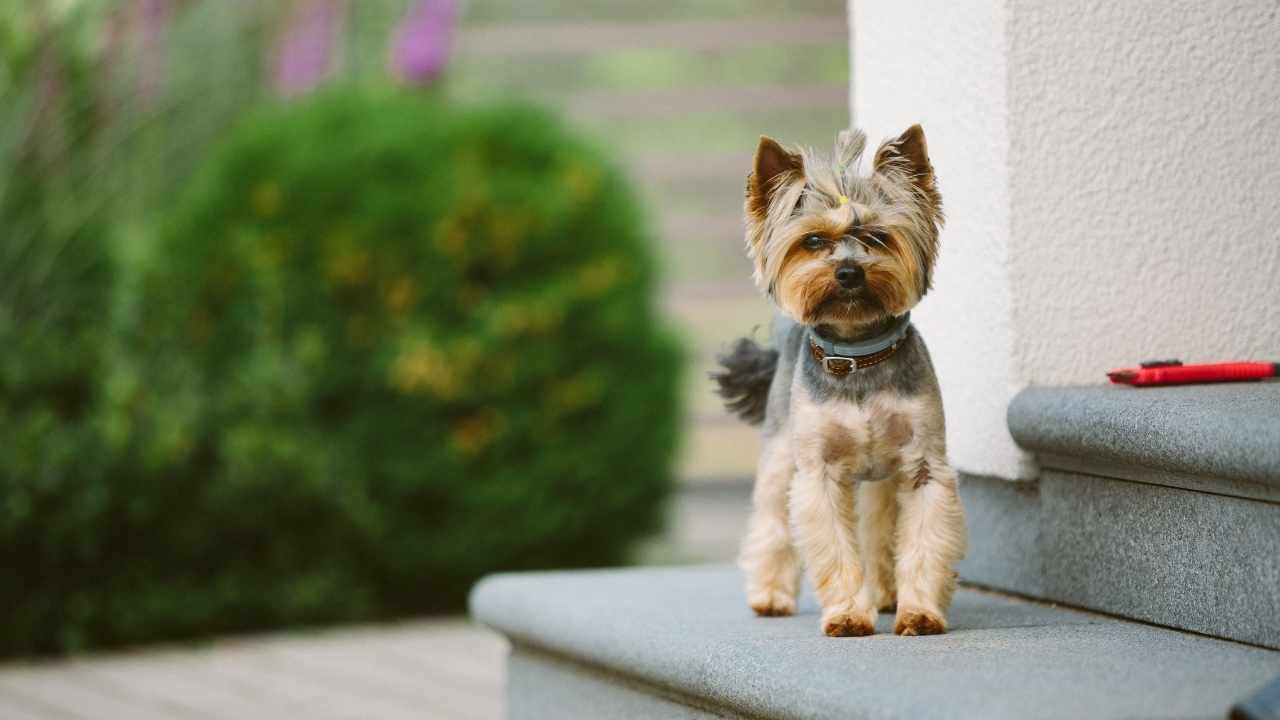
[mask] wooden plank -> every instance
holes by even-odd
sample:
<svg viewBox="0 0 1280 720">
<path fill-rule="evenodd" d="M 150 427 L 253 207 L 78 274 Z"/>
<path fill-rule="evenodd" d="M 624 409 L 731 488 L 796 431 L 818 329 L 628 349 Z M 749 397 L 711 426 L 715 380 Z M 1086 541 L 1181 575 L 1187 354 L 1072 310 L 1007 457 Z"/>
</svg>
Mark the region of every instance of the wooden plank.
<svg viewBox="0 0 1280 720">
<path fill-rule="evenodd" d="M 710 51 L 757 46 L 776 46 L 782 44 L 805 45 L 823 44 L 836 41 L 847 42 L 848 24 L 844 15 L 822 15 L 803 17 L 761 17 L 701 20 L 620 21 L 596 20 L 530 24 L 500 24 L 465 27 L 459 37 L 459 63 L 465 62 L 468 56 L 504 56 L 538 54 L 568 54 L 641 48 L 674 48 Z"/>
<path fill-rule="evenodd" d="M 654 117 L 702 112 L 724 112 L 747 113 L 784 107 L 804 108 L 808 110 L 845 110 L 848 106 L 848 86 L 824 83 L 802 84 L 732 88 L 686 88 L 645 91 L 578 93 L 564 99 L 566 107 L 575 114 L 596 117 Z"/>
<path fill-rule="evenodd" d="M 394 697 L 419 707 L 466 720 L 485 720 L 502 716 L 502 684 L 495 678 L 486 678 L 489 682 L 477 687 L 468 687 L 445 678 L 417 673 L 410 667 L 370 646 L 368 637 L 329 647 L 319 647 L 314 644 L 277 642 L 263 648 L 264 652 L 274 655 L 291 664 L 299 672 L 321 679 L 337 681 L 388 697 Z"/>
<path fill-rule="evenodd" d="M 462 623 L 433 621 L 425 623 L 400 623 L 306 634 L 279 636 L 221 646 L 217 657 L 237 656 L 238 673 L 252 667 L 275 678 L 285 673 L 294 693 L 300 685 L 319 684 L 344 688 L 355 697 L 374 697 L 430 716 L 483 719 L 503 717 L 505 697 L 503 677 L 506 641 L 494 633 Z M 448 669 L 447 673 L 421 672 L 384 649 L 403 634 L 432 636 L 435 643 L 432 667 Z M 477 655 L 485 655 L 476 665 Z"/>
<path fill-rule="evenodd" d="M 504 638 L 486 629 L 471 627 L 467 628 L 437 628 L 426 631 L 408 630 L 378 637 L 377 641 L 383 653 L 419 677 L 433 677 L 476 690 L 502 691 L 505 687 L 505 665 L 509 646 Z"/>
<path fill-rule="evenodd" d="M 247 650 L 215 652 L 209 656 L 208 671 L 218 677 L 238 682 L 253 692 L 271 697 L 273 702 L 296 708 L 294 713 L 302 717 L 334 718 L 342 720 L 375 717 L 391 720 L 407 720 L 433 716 L 433 709 L 414 705 L 395 698 L 389 698 L 337 678 L 319 678 L 300 671 L 296 663 L 284 662 L 263 655 L 260 650 Z"/>
<path fill-rule="evenodd" d="M 541 23 L 558 21 L 570 17 L 608 18 L 623 21 L 645 21 L 656 17 L 675 18 L 727 18 L 745 16 L 763 16 L 833 14 L 845 12 L 845 3 L 838 0 L 791 0 L 783 4 L 772 0 L 738 0 L 732 3 L 721 0 L 647 0 L 643 2 L 620 2 L 616 0 L 540 0 L 534 3 L 527 0 L 482 0 L 461 4 L 463 9 L 462 20 L 463 25 L 480 25 L 501 22 Z"/>
<path fill-rule="evenodd" d="M 675 153 L 651 152 L 635 159 L 632 165 L 641 177 L 654 182 L 670 181 L 674 179 L 691 178 L 715 179 L 722 178 L 742 178 L 745 188 L 745 178 L 751 168 L 752 154 L 755 148 L 746 148 L 741 153 L 694 155 L 683 153 Z"/>
<path fill-rule="evenodd" d="M 266 689 L 249 686 L 242 682 L 208 671 L 210 652 L 182 653 L 165 653 L 156 654 L 148 653 L 135 656 L 111 657 L 85 663 L 84 672 L 131 696 L 141 698 L 151 704 L 182 708 L 192 716 L 222 718 L 268 718 L 285 716 L 298 709 L 298 705 L 283 700 Z"/>
<path fill-rule="evenodd" d="M 63 712 L 45 705 L 24 700 L 14 695 L 0 691 L 0 718 L 7 720 L 67 720 L 74 717 Z"/>
<path fill-rule="evenodd" d="M 182 708 L 154 705 L 142 699 L 121 694 L 88 676 L 73 662 L 67 666 L 53 666 L 39 669 L 21 668 L 7 668 L 0 676 L 0 693 L 22 700 L 31 705 L 49 710 L 50 716 L 89 720 L 120 718 L 143 720 L 178 720 L 195 717 Z"/>
<path fill-rule="evenodd" d="M 676 242 L 698 242 L 720 244 L 727 243 L 735 250 L 745 254 L 742 242 L 744 231 L 744 223 L 741 212 L 735 208 L 731 211 L 713 214 L 681 214 L 662 217 L 661 234 L 665 240 Z"/>
<path fill-rule="evenodd" d="M 0 668 L 0 718 L 64 720 L 123 718 L 191 720 L 211 718 L 242 720 L 294 717 L 340 720 L 354 718 L 495 720 L 505 714 L 504 670 L 507 642 L 497 634 L 464 621 L 431 620 L 316 632 L 288 633 L 220 641 L 194 649 L 167 649 L 112 654 L 96 658 Z"/>
</svg>

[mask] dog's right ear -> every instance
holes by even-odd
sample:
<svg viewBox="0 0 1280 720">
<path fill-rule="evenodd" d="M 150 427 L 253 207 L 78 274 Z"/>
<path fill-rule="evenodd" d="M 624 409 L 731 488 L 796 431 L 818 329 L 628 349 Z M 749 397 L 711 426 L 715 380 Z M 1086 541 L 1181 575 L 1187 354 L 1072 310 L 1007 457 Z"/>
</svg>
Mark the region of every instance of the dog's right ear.
<svg viewBox="0 0 1280 720">
<path fill-rule="evenodd" d="M 755 154 L 753 170 L 747 181 L 747 211 L 761 222 L 767 215 L 771 199 L 780 186 L 793 176 L 803 175 L 804 169 L 802 156 L 796 153 L 789 152 L 773 139 L 762 135 Z"/>
<path fill-rule="evenodd" d="M 877 151 L 873 161 L 873 166 L 878 173 L 888 173 L 909 181 L 930 204 L 938 220 L 941 216 L 941 203 L 923 129 L 918 123 L 909 128 L 898 137 L 884 142 Z"/>
</svg>

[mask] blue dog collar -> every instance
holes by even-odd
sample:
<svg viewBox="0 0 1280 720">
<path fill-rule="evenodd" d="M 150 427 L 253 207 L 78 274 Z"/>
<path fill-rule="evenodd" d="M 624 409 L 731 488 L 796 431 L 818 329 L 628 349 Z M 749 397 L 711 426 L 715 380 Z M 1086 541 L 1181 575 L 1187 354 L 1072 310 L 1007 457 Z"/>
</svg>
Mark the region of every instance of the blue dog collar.
<svg viewBox="0 0 1280 720">
<path fill-rule="evenodd" d="M 854 370 L 877 364 L 891 356 L 910 328 L 910 312 L 900 317 L 884 332 L 874 337 L 849 343 L 838 343 L 824 339 L 811 327 L 808 332 L 811 351 L 815 359 L 829 372 L 838 376 L 843 376 Z"/>
</svg>

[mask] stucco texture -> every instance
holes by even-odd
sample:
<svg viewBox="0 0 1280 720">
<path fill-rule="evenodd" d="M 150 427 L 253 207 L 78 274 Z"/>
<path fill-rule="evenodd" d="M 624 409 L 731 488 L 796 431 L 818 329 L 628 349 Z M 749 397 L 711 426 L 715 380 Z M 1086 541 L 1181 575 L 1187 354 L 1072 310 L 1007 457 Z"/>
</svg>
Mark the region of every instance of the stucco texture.
<svg viewBox="0 0 1280 720">
<path fill-rule="evenodd" d="M 1105 370 L 1150 358 L 1179 357 L 1189 361 L 1241 359 L 1280 360 L 1280 14 L 1274 1 L 1215 2 L 1015 2 L 1009 27 L 1010 162 L 1011 281 L 1014 297 L 1014 361 L 1020 385 L 1099 382 Z"/>
<path fill-rule="evenodd" d="M 872 140 L 895 135 L 918 121 L 924 128 L 943 197 L 946 219 L 933 289 L 912 315 L 928 344 L 942 388 L 947 417 L 949 451 L 954 464 L 974 474 L 1014 477 L 1025 474 L 1021 454 L 1004 426 L 1005 411 L 1012 392 L 1013 331 L 1009 272 L 1008 115 L 1006 100 L 1005 9 L 1002 3 L 959 3 L 934 0 L 918 3 L 858 0 L 849 6 L 852 31 L 852 117 Z"/>
<path fill-rule="evenodd" d="M 925 128 L 948 214 L 934 291 L 914 314 L 934 354 L 947 408 L 949 448 L 954 464 L 970 473 L 1014 478 L 1034 475 L 1034 467 L 1012 441 L 1003 418 L 1009 399 L 1027 385 L 1101 383 L 1105 370 L 1160 356 L 1195 361 L 1280 358 L 1280 97 L 1280 13 L 1273 2 L 1061 2 L 1008 0 L 901 3 L 885 0 L 851 2 L 853 117 L 874 138 L 920 120 Z"/>
</svg>

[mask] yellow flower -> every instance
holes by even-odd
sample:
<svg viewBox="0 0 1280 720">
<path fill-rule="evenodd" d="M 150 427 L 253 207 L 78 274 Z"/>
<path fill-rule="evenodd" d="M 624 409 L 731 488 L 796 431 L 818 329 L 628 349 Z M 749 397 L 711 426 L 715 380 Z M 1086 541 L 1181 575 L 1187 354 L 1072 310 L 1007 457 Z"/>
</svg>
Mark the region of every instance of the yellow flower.
<svg viewBox="0 0 1280 720">
<path fill-rule="evenodd" d="M 527 212 L 509 211 L 495 212 L 490 222 L 490 230 L 494 256 L 500 261 L 509 263 L 515 258 L 521 242 L 525 238 L 526 231 L 532 221 Z"/>
<path fill-rule="evenodd" d="M 504 307 L 498 318 L 498 324 L 499 332 L 508 337 L 519 335 L 526 331 L 530 324 L 527 312 L 522 304 L 511 303 Z"/>
<path fill-rule="evenodd" d="M 497 320 L 498 331 L 506 337 L 510 337 L 526 334 L 544 334 L 558 328 L 563 320 L 563 308 L 548 302 L 531 302 L 523 298 L 503 304 Z"/>
<path fill-rule="evenodd" d="M 487 294 L 482 286 L 474 284 L 465 284 L 458 289 L 457 296 L 457 302 L 460 308 L 470 308 L 478 304 L 484 300 Z"/>
<path fill-rule="evenodd" d="M 435 248 L 443 255 L 454 260 L 460 260 L 467 248 L 468 236 L 455 218 L 444 218 L 437 227 L 434 239 Z"/>
<path fill-rule="evenodd" d="M 566 166 L 563 172 L 562 179 L 569 197 L 574 201 L 579 203 L 590 199 L 596 193 L 601 177 L 600 171 L 595 167 L 571 160 Z"/>
<path fill-rule="evenodd" d="M 534 304 L 529 308 L 530 312 L 529 329 L 535 333 L 545 333 L 557 329 L 561 324 L 563 317 L 563 309 L 559 306 L 546 302 Z"/>
<path fill-rule="evenodd" d="M 602 388 L 598 378 L 584 373 L 570 379 L 556 384 L 550 390 L 548 399 L 551 410 L 557 414 L 565 414 L 575 412 L 591 405 L 599 401 L 602 395 Z"/>
<path fill-rule="evenodd" d="M 384 301 L 388 309 L 395 318 L 403 318 L 412 307 L 417 295 L 416 287 L 411 277 L 407 275 L 400 275 L 387 287 L 384 293 Z"/>
<path fill-rule="evenodd" d="M 250 196 L 250 207 L 256 215 L 265 218 L 276 217 L 283 207 L 283 194 L 277 183 L 270 181 L 265 181 L 256 185 L 252 190 Z"/>
<path fill-rule="evenodd" d="M 253 262 L 259 269 L 274 269 L 283 265 L 287 251 L 286 245 L 277 234 L 269 234 L 257 243 L 253 255 Z"/>
<path fill-rule="evenodd" d="M 368 281 L 371 273 L 371 258 L 369 252 L 362 249 L 344 248 L 330 256 L 326 269 L 326 275 L 330 282 L 337 285 L 352 286 L 362 285 Z"/>
<path fill-rule="evenodd" d="M 504 424 L 503 419 L 493 411 L 485 410 L 461 419 L 454 424 L 451 434 L 452 444 L 462 453 L 468 455 L 474 455 L 488 445 L 502 429 Z"/>
<path fill-rule="evenodd" d="M 456 398 L 469 380 L 469 373 L 478 365 L 484 352 L 483 348 L 475 339 L 463 338 L 446 348 L 423 341 L 417 341 L 395 359 L 390 369 L 389 384 L 404 393 L 415 393 L 424 392 L 442 399 Z"/>
<path fill-rule="evenodd" d="M 367 284 L 373 273 L 373 259 L 357 227 L 348 219 L 335 221 L 320 241 L 322 252 L 322 262 L 326 278 L 331 285 L 352 287 Z"/>
<path fill-rule="evenodd" d="M 623 276 L 623 265 L 620 259 L 616 257 L 608 257 L 595 260 L 583 266 L 578 273 L 578 287 L 583 294 L 589 297 L 598 296 L 618 285 Z"/>
</svg>

